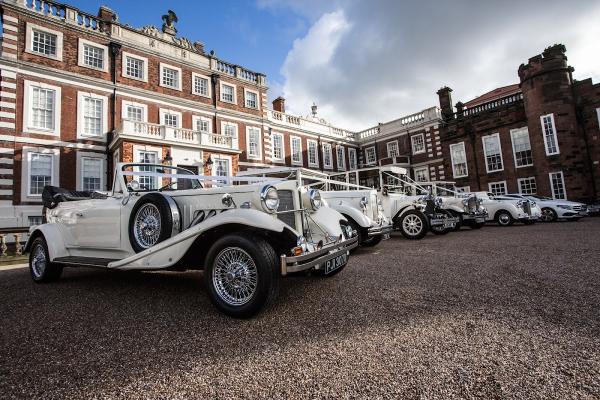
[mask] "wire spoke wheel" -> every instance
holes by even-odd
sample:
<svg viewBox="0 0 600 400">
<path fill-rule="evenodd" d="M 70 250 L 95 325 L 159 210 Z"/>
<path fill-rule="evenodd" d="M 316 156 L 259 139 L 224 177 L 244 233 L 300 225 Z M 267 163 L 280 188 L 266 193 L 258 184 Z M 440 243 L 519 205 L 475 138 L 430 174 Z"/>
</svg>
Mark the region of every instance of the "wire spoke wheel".
<svg viewBox="0 0 600 400">
<path fill-rule="evenodd" d="M 219 252 L 215 259 L 212 275 L 213 284 L 217 295 L 227 304 L 233 306 L 240 306 L 249 302 L 256 291 L 258 283 L 258 273 L 256 265 L 251 256 L 245 251 L 238 247 L 227 247 Z"/>
<path fill-rule="evenodd" d="M 40 244 L 37 244 L 33 250 L 32 255 L 31 266 L 33 274 L 38 278 L 42 277 L 46 268 L 48 261 L 46 258 L 44 247 Z"/>
<path fill-rule="evenodd" d="M 411 235 L 418 235 L 423 229 L 423 225 L 422 220 L 417 216 L 412 214 L 407 216 L 406 216 L 403 221 L 403 227 L 405 231 Z"/>
<path fill-rule="evenodd" d="M 135 216 L 134 223 L 134 235 L 135 239 L 140 246 L 144 248 L 150 248 L 158 242 L 161 232 L 161 219 L 160 212 L 157 206 L 151 203 L 147 203 L 140 207 Z"/>
</svg>

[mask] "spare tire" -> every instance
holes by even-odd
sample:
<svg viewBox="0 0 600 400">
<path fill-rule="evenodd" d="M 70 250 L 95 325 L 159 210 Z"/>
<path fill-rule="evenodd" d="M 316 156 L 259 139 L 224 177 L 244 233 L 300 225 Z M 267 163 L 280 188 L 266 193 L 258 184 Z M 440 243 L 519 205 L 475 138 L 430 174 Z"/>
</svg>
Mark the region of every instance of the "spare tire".
<svg viewBox="0 0 600 400">
<path fill-rule="evenodd" d="M 143 251 L 169 238 L 175 234 L 179 233 L 181 224 L 179 210 L 176 203 L 171 197 L 158 193 L 148 193 L 139 199 L 134 206 L 130 215 L 128 232 L 131 246 L 136 253 Z"/>
</svg>

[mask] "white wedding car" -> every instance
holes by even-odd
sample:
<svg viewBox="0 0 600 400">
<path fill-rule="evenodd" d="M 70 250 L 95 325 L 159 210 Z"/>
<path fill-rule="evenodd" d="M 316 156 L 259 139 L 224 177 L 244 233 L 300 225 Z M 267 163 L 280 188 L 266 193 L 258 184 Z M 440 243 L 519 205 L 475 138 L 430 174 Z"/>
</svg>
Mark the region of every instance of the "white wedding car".
<svg viewBox="0 0 600 400">
<path fill-rule="evenodd" d="M 343 269 L 349 259 L 349 251 L 358 244 L 345 218 L 334 210 L 323 206 L 318 190 L 295 187 L 288 182 L 263 179 L 260 183 L 233 186 L 236 177 L 200 177 L 182 168 L 150 164 L 122 163 L 116 166 L 112 191 L 108 193 L 71 191 L 49 186 L 43 189 L 46 223 L 32 228 L 25 250 L 29 252 L 30 271 L 34 282 L 44 282 L 58 279 L 64 266 L 91 266 L 122 270 L 174 270 L 203 269 L 206 288 L 211 300 L 220 311 L 235 317 L 250 317 L 277 296 L 280 277 L 292 272 L 314 270 L 325 276 L 331 276 Z M 281 196 L 289 197 L 289 209 L 283 213 L 277 213 Z"/>
<path fill-rule="evenodd" d="M 477 198 L 482 199 L 482 205 L 487 209 L 487 222 L 494 221 L 501 226 L 509 226 L 518 221 L 528 225 L 534 224 L 541 217 L 541 210 L 535 201 L 524 199 L 516 199 L 508 197 L 504 195 L 495 195 L 489 192 L 475 192 Z"/>
<path fill-rule="evenodd" d="M 329 206 L 343 215 L 348 221 L 353 230 L 357 233 L 359 245 L 365 247 L 375 246 L 383 240 L 388 238 L 393 229 L 391 222 L 385 215 L 380 199 L 376 190 L 331 179 L 329 175 L 321 172 L 299 167 L 275 167 L 271 168 L 252 169 L 238 173 L 238 177 L 270 177 L 296 181 L 299 186 L 305 186 L 319 189 L 320 196 Z"/>
</svg>

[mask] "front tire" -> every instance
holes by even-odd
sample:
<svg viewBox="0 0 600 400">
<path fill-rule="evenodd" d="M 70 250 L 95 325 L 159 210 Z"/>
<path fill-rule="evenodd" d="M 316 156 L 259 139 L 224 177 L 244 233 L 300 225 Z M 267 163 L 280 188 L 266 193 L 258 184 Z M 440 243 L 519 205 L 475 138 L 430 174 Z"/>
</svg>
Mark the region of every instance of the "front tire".
<svg viewBox="0 0 600 400">
<path fill-rule="evenodd" d="M 443 226 L 431 226 L 431 232 L 437 235 L 443 235 L 447 234 L 451 231 L 455 230 L 455 228 L 446 228 Z M 443 211 L 441 211 L 437 214 L 442 214 L 446 215 L 447 218 L 453 218 L 453 215 L 449 212 Z"/>
<path fill-rule="evenodd" d="M 250 318 L 274 301 L 279 291 L 279 273 L 278 258 L 273 248 L 264 239 L 248 234 L 232 234 L 223 237 L 216 241 L 208 252 L 204 278 L 207 291 L 211 300 L 215 307 L 225 314 L 237 318 Z"/>
<path fill-rule="evenodd" d="M 429 228 L 427 219 L 425 215 L 421 212 L 417 210 L 410 210 L 405 213 L 399 218 L 399 222 L 398 224 L 401 232 L 404 237 L 410 240 L 417 240 L 421 239 L 425 237 Z"/>
<path fill-rule="evenodd" d="M 50 262 L 47 243 L 43 237 L 38 237 L 32 242 L 31 249 L 29 256 L 29 268 L 33 281 L 37 283 L 45 283 L 54 281 L 59 279 L 63 269 L 60 265 Z"/>
<path fill-rule="evenodd" d="M 450 215 L 455 218 L 458 218 L 458 221 L 453 229 L 455 231 L 459 231 L 463 225 L 463 218 L 462 214 L 452 210 L 449 210 Z"/>
<path fill-rule="evenodd" d="M 501 210 L 496 213 L 496 219 L 495 217 L 497 224 L 504 227 L 506 226 L 510 226 L 514 224 L 514 220 L 512 216 L 509 211 L 503 210 Z"/>
<path fill-rule="evenodd" d="M 553 209 L 549 208 L 543 208 L 541 213 L 540 220 L 543 222 L 553 222 L 557 220 L 557 214 Z"/>
</svg>

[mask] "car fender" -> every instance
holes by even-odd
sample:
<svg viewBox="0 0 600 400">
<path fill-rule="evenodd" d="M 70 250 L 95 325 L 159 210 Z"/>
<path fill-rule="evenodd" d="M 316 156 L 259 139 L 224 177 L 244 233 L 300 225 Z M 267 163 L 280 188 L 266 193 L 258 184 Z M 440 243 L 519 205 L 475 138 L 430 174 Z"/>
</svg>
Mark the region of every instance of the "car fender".
<svg viewBox="0 0 600 400">
<path fill-rule="evenodd" d="M 330 202 L 330 207 L 336 211 L 350 218 L 356 222 L 360 226 L 364 228 L 369 228 L 372 224 L 372 220 L 361 212 L 361 211 L 356 208 L 342 202 L 337 204 L 331 204 Z"/>
<path fill-rule="evenodd" d="M 129 269 L 162 269 L 167 268 L 175 264 L 182 258 L 198 236 L 211 229 L 230 224 L 239 225 L 281 233 L 287 228 L 296 234 L 291 228 L 270 214 L 252 209 L 231 209 L 213 216 L 154 246 L 127 258 L 109 263 L 108 268 L 128 270 Z"/>
<path fill-rule="evenodd" d="M 38 226 L 31 231 L 28 239 L 23 251 L 28 252 L 30 251 L 33 240 L 39 236 L 43 236 L 46 241 L 48 249 L 48 254 L 51 261 L 58 257 L 70 256 L 67 249 L 59 226 L 55 223 L 47 223 Z"/>
<path fill-rule="evenodd" d="M 406 211 L 411 210 L 413 209 L 418 210 L 418 207 L 415 205 L 417 204 L 409 204 L 399 209 L 393 217 L 392 220 L 394 222 L 403 215 Z"/>
</svg>

